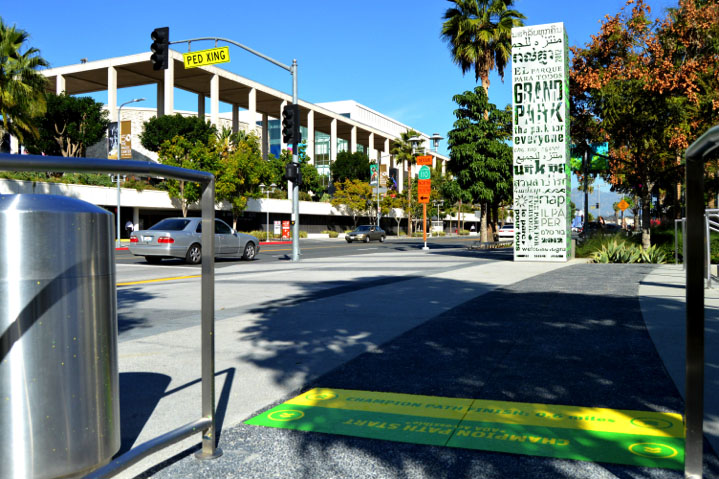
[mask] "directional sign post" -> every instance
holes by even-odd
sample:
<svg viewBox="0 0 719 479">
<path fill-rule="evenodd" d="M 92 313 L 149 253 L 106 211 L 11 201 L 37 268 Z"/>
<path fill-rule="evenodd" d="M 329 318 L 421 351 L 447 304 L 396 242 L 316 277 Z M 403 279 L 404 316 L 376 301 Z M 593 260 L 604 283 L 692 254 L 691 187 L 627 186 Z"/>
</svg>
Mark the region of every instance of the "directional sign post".
<svg viewBox="0 0 719 479">
<path fill-rule="evenodd" d="M 426 209 L 430 199 L 431 193 L 431 171 L 429 166 L 424 165 L 419 169 L 418 178 L 418 202 L 423 204 L 423 237 L 424 245 L 423 250 L 428 250 L 427 244 L 426 227 L 427 223 L 426 219 Z M 419 165 L 420 158 L 424 157 L 418 157 L 417 160 Z M 429 156 L 425 157 L 431 159 L 431 156 Z"/>
</svg>

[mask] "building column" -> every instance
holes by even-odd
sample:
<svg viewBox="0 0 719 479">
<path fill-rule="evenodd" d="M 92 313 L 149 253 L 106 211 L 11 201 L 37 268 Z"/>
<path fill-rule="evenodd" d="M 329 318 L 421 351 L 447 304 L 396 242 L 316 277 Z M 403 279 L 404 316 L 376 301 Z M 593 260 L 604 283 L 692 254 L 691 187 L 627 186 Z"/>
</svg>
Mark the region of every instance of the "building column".
<svg viewBox="0 0 719 479">
<path fill-rule="evenodd" d="M 329 144 L 330 152 L 330 165 L 334 164 L 337 158 L 338 141 L 337 134 L 337 119 L 333 118 L 330 125 L 330 146 Z"/>
<path fill-rule="evenodd" d="M 369 135 L 368 144 L 368 154 L 370 161 L 376 161 L 379 166 L 380 162 L 381 161 L 377 161 L 378 159 L 377 152 L 375 148 L 374 147 L 374 133 L 371 132 Z"/>
<path fill-rule="evenodd" d="M 109 112 L 109 118 L 111 122 L 117 121 L 117 110 L 118 106 L 117 99 L 117 71 L 114 67 L 110 66 L 108 69 L 108 80 L 107 78 L 108 86 L 107 92 L 108 96 L 107 105 Z"/>
<path fill-rule="evenodd" d="M 279 137 L 280 147 L 280 153 L 288 148 L 288 145 L 284 143 L 284 141 L 282 133 L 282 111 L 283 113 L 285 107 L 288 103 L 286 100 L 281 102 L 279 113 L 277 117 L 279 119 L 280 123 L 280 133 Z"/>
<path fill-rule="evenodd" d="M 56 94 L 59 95 L 66 91 L 66 84 L 65 77 L 62 75 L 57 75 L 56 80 Z"/>
<path fill-rule="evenodd" d="M 357 152 L 357 127 L 352 125 L 351 129 L 350 142 L 350 153 L 354 153 Z"/>
<path fill-rule="evenodd" d="M 133 217 L 132 221 L 134 226 L 135 231 L 141 229 L 139 223 L 140 222 L 139 217 L 139 207 L 133 207 L 132 210 Z"/>
<path fill-rule="evenodd" d="M 232 132 L 236 134 L 239 130 L 239 105 L 235 104 L 232 104 Z M 252 127 L 250 131 L 254 132 L 256 130 Z"/>
<path fill-rule="evenodd" d="M 251 88 L 248 95 L 248 99 L 249 131 L 252 132 L 256 132 L 257 128 L 256 127 L 256 88 Z"/>
<path fill-rule="evenodd" d="M 306 145 L 306 153 L 311 159 L 311 164 L 315 164 L 315 138 L 314 115 L 314 110 L 308 110 L 307 131 L 307 137 L 305 141 Z"/>
<path fill-rule="evenodd" d="M 206 111 L 205 109 L 206 105 L 206 99 L 204 93 L 200 93 L 196 96 L 198 96 L 198 101 L 197 114 L 198 118 L 201 118 L 203 122 L 205 121 Z"/>
<path fill-rule="evenodd" d="M 211 123 L 219 129 L 219 75 L 215 74 L 211 77 L 210 89 L 211 93 Z"/>
<path fill-rule="evenodd" d="M 164 72 L 164 87 L 163 91 L 164 101 L 163 105 L 164 115 L 174 115 L 174 61 L 170 55 L 168 62 L 168 68 Z"/>
<path fill-rule="evenodd" d="M 157 81 L 157 90 L 156 94 L 157 106 L 157 112 L 156 116 L 158 117 L 165 115 L 164 88 L 164 81 Z"/>
<path fill-rule="evenodd" d="M 263 112 L 262 117 L 262 130 L 261 135 L 262 154 L 263 160 L 267 161 L 269 158 L 269 118 L 267 114 Z"/>
<path fill-rule="evenodd" d="M 10 151 L 8 151 L 12 154 L 19 154 L 21 153 L 19 140 L 14 135 L 10 135 Z"/>
</svg>

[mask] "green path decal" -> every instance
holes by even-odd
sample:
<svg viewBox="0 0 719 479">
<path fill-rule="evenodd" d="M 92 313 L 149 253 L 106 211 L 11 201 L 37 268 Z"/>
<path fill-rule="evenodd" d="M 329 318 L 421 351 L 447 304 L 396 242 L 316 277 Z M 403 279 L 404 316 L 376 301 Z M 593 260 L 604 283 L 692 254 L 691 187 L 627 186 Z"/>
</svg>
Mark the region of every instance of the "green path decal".
<svg viewBox="0 0 719 479">
<path fill-rule="evenodd" d="M 682 470 L 684 461 L 684 430 L 681 416 L 677 414 L 540 404 L 439 397 L 389 393 L 320 388 L 311 390 L 249 420 L 245 424 L 404 442 L 560 458 Z"/>
</svg>

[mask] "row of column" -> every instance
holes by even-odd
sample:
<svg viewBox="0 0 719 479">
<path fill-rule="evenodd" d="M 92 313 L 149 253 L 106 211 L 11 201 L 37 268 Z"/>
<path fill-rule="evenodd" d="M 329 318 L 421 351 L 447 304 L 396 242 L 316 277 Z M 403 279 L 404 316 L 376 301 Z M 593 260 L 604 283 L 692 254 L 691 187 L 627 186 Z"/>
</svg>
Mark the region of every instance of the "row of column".
<svg viewBox="0 0 719 479">
<path fill-rule="evenodd" d="M 157 82 L 157 116 L 174 114 L 174 62 L 170 61 L 167 68 L 164 72 L 164 80 Z M 370 160 L 382 164 L 386 164 L 388 169 L 392 167 L 389 150 L 391 145 L 389 139 L 384 139 L 381 151 L 375 148 L 375 134 L 370 132 L 368 140 L 367 150 Z M 118 102 L 117 97 L 117 69 L 111 65 L 108 69 L 108 94 L 107 105 L 111 121 L 117 121 Z M 219 124 L 219 76 L 215 74 L 210 79 L 210 119 L 213 124 Z M 308 134 L 306 139 L 307 153 L 311 158 L 315 158 L 315 124 L 314 111 L 310 109 L 307 113 L 307 126 Z M 261 142 L 263 158 L 267 159 L 269 154 L 269 116 L 263 112 L 261 127 Z M 334 163 L 337 157 L 338 149 L 337 118 L 332 118 L 330 125 L 330 163 Z M 248 97 L 249 126 L 251 131 L 257 132 L 256 123 L 256 98 L 257 92 L 255 88 L 251 88 Z M 349 147 L 352 154 L 358 150 L 357 133 L 357 126 L 351 126 Z M 239 105 L 232 104 L 232 131 L 236 133 L 239 129 Z M 206 99 L 204 94 L 198 94 L 197 115 L 204 118 L 206 112 Z M 56 76 L 56 93 L 60 94 L 66 90 L 65 78 L 61 75 Z M 405 181 L 405 172 L 400 168 L 398 182 L 401 191 Z M 282 118 L 282 111 L 288 101 L 283 101 L 276 118 Z M 287 145 L 283 143 L 280 134 L 281 149 L 286 149 Z"/>
</svg>

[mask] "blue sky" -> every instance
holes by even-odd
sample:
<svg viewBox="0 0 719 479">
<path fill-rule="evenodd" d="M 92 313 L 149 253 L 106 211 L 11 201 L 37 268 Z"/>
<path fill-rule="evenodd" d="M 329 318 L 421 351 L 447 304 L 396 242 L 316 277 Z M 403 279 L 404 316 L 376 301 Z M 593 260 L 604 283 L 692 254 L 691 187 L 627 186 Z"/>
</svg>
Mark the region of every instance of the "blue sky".
<svg viewBox="0 0 719 479">
<path fill-rule="evenodd" d="M 212 36 L 229 38 L 287 64 L 297 58 L 299 68 L 298 87 L 300 99 L 313 102 L 353 99 L 428 134 L 437 132 L 446 137 L 455 119 L 453 95 L 476 87 L 473 74 L 463 75 L 451 59 L 447 45 L 440 37 L 442 17 L 451 2 L 438 0 L 394 0 L 332 1 L 328 0 L 207 2 L 144 2 L 133 0 L 118 2 L 71 0 L 64 2 L 41 0 L 33 2 L 6 2 L 0 14 L 6 24 L 14 24 L 30 33 L 30 42 L 53 67 L 77 63 L 83 58 L 94 60 L 149 51 L 150 34 L 155 27 L 170 26 L 170 40 Z M 527 16 L 526 25 L 565 22 L 570 45 L 584 45 L 599 31 L 600 21 L 605 15 L 617 13 L 626 0 L 516 0 L 516 8 Z M 222 67 L 263 84 L 291 93 L 291 78 L 289 73 L 239 48 L 230 46 L 231 62 Z M 511 75 L 509 69 L 503 83 L 495 73 L 491 78 L 490 100 L 501 107 L 511 102 Z M 123 89 L 118 94 L 120 103 L 143 95 L 149 99 L 142 106 L 155 107 L 154 89 Z M 175 109 L 196 109 L 195 95 L 176 93 Z M 664 8 L 678 5 L 678 0 L 647 0 L 654 14 L 663 14 Z M 212 48 L 212 42 L 193 43 L 193 50 Z M 447 154 L 446 140 L 440 143 L 440 152 Z M 172 46 L 179 51 L 186 51 L 186 45 Z"/>
</svg>

